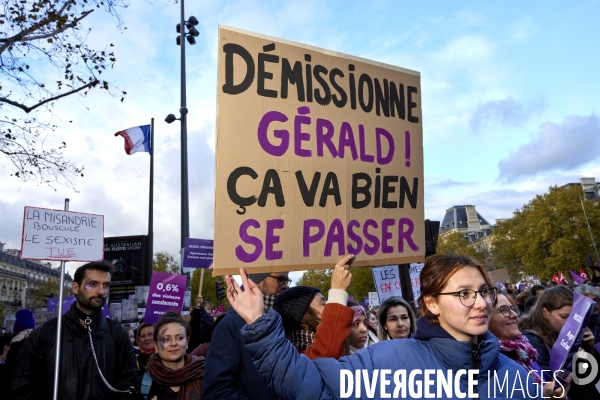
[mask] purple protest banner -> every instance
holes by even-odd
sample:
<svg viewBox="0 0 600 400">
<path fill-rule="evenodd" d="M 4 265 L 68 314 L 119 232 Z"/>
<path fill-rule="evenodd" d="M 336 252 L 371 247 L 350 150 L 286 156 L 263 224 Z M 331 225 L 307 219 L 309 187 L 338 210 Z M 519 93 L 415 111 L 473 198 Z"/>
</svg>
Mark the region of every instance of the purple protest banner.
<svg viewBox="0 0 600 400">
<path fill-rule="evenodd" d="M 144 318 L 144 323 L 156 324 L 165 312 L 170 311 L 176 311 L 180 313 L 183 307 L 186 284 L 186 276 L 161 272 L 153 272 L 150 285 L 146 311 Z"/>
<path fill-rule="evenodd" d="M 63 299 L 63 315 L 69 310 L 71 306 L 76 300 L 76 296 L 64 296 Z M 59 298 L 49 298 L 47 302 L 47 312 L 58 312 L 58 304 Z M 110 310 L 106 303 L 105 303 L 101 309 L 102 313 L 105 317 L 111 318 Z"/>
<path fill-rule="evenodd" d="M 568 319 L 561 330 L 552 348 L 550 356 L 550 368 L 552 371 L 563 370 L 563 375 L 567 372 L 571 372 L 571 364 L 573 356 L 581 346 L 583 336 L 588 325 L 591 315 L 596 303 L 589 298 L 578 293 L 574 293 L 574 298 L 573 307 Z"/>
<path fill-rule="evenodd" d="M 191 238 L 186 238 L 182 263 L 184 268 L 207 268 L 213 263 L 213 249 L 214 241 L 212 240 L 197 239 Z"/>
</svg>

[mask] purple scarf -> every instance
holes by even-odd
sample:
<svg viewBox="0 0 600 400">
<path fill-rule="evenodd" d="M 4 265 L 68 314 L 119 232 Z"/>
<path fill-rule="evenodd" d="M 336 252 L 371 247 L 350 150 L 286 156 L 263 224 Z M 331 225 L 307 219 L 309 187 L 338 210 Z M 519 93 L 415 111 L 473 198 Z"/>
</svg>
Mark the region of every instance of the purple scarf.
<svg viewBox="0 0 600 400">
<path fill-rule="evenodd" d="M 531 363 L 537 360 L 537 351 L 531 344 L 527 338 L 520 334 L 514 341 L 500 341 L 500 351 L 503 353 L 514 353 L 516 357 L 509 356 L 528 371 L 535 371 L 531 374 L 539 385 L 541 382 L 540 377 L 532 367 Z"/>
</svg>

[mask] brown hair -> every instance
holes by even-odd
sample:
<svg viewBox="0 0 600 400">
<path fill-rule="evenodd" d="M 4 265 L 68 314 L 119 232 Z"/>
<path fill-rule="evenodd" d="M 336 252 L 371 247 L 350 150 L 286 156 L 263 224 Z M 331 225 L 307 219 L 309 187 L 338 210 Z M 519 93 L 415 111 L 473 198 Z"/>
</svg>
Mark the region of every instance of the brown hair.
<svg viewBox="0 0 600 400">
<path fill-rule="evenodd" d="M 520 293 L 519 293 L 516 298 L 517 298 L 517 303 L 524 305 L 525 305 L 528 299 L 533 296 L 533 293 L 530 291 L 525 291 Z"/>
<path fill-rule="evenodd" d="M 476 268 L 480 272 L 486 283 L 490 287 L 494 287 L 488 277 L 484 266 L 479 262 L 468 257 L 452 254 L 444 254 L 431 257 L 426 263 L 420 274 L 421 292 L 419 299 L 419 315 L 432 323 L 440 324 L 438 317 L 431 313 L 427 307 L 424 300 L 425 297 L 437 297 L 452 276 L 460 269 L 466 267 Z"/>
<path fill-rule="evenodd" d="M 548 288 L 539 296 L 535 304 L 528 313 L 519 320 L 518 327 L 520 331 L 529 330 L 540 335 L 549 346 L 553 346 L 558 336 L 552 329 L 548 320 L 544 315 L 543 308 L 550 312 L 564 307 L 573 305 L 573 291 L 565 285 L 559 285 L 559 286 Z"/>
<path fill-rule="evenodd" d="M 157 324 L 154 333 L 153 337 L 155 342 L 158 343 L 158 333 L 161 327 L 168 324 L 173 323 L 181 325 L 185 330 L 188 341 L 191 337 L 192 333 L 190 325 L 186 321 L 182 319 L 181 315 L 177 312 L 173 311 L 167 311 L 162 317 Z"/>
<path fill-rule="evenodd" d="M 300 322 L 300 329 L 311 332 L 316 332 L 317 326 L 321 323 L 321 319 L 318 314 L 310 305 Z"/>
</svg>

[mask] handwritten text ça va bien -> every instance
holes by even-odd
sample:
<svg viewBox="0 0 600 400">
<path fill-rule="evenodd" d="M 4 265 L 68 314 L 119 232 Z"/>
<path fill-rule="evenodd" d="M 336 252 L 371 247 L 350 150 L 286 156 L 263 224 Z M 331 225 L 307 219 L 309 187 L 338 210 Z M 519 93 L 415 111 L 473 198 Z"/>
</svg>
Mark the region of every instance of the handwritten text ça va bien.
<svg viewBox="0 0 600 400">
<path fill-rule="evenodd" d="M 380 176 L 381 169 L 375 168 L 376 175 L 373 179 L 368 173 L 356 173 L 352 175 L 351 198 L 351 205 L 353 209 L 360 209 L 371 205 L 375 208 L 404 208 L 406 201 L 414 210 L 418 205 L 418 193 L 419 181 L 418 177 L 413 177 L 411 185 L 406 177 L 393 175 Z M 276 207 L 285 207 L 285 199 L 283 187 L 278 171 L 272 168 L 266 171 L 258 197 L 254 195 L 243 197 L 238 190 L 238 181 L 244 177 L 248 177 L 255 181 L 258 177 L 257 172 L 250 167 L 242 166 L 232 171 L 227 180 L 227 192 L 231 201 L 241 208 L 235 211 L 241 215 L 245 214 L 246 208 L 256 203 L 261 207 L 266 207 L 268 195 L 273 195 Z M 309 185 L 302 171 L 296 171 L 295 175 L 299 191 L 304 204 L 308 207 L 314 206 L 322 176 L 321 172 L 315 172 Z M 324 178 L 318 205 L 323 208 L 327 206 L 328 197 L 332 197 L 336 206 L 341 206 L 342 200 L 337 175 L 333 172 L 328 172 Z M 245 186 L 246 192 L 250 187 L 246 181 Z"/>
</svg>

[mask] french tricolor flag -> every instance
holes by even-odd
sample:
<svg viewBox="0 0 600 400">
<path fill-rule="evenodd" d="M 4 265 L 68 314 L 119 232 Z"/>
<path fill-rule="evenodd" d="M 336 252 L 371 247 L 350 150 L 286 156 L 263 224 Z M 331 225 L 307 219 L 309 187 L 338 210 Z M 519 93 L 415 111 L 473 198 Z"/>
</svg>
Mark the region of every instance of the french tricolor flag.
<svg viewBox="0 0 600 400">
<path fill-rule="evenodd" d="M 147 152 L 152 154 L 151 143 L 151 132 L 150 125 L 144 125 L 131 128 L 121 131 L 117 132 L 114 136 L 122 136 L 125 140 L 125 150 L 128 155 L 131 155 L 138 152 Z"/>
</svg>

